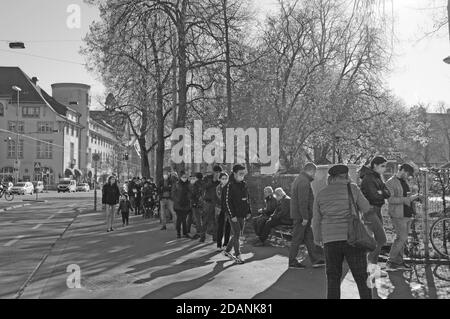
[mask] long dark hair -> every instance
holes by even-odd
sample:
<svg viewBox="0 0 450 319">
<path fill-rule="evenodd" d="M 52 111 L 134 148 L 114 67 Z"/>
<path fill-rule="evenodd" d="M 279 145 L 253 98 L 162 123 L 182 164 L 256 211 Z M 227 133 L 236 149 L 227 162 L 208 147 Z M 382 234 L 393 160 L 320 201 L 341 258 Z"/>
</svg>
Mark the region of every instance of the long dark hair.
<svg viewBox="0 0 450 319">
<path fill-rule="evenodd" d="M 110 184 L 111 186 L 111 179 L 115 178 L 113 179 L 115 179 L 115 183 L 113 185 L 117 185 L 118 183 L 117 178 L 115 176 L 111 175 L 112 176 L 109 176 L 108 180 L 108 184 Z"/>
</svg>

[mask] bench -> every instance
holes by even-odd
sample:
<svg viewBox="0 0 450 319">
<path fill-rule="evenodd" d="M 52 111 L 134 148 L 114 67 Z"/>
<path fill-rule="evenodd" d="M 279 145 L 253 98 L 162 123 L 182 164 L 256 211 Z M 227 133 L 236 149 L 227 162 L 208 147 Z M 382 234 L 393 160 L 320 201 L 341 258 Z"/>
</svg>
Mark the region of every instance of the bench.
<svg viewBox="0 0 450 319">
<path fill-rule="evenodd" d="M 271 232 L 274 236 L 279 237 L 284 240 L 291 240 L 292 238 L 293 226 L 291 225 L 281 225 L 274 227 L 271 231 Z"/>
</svg>

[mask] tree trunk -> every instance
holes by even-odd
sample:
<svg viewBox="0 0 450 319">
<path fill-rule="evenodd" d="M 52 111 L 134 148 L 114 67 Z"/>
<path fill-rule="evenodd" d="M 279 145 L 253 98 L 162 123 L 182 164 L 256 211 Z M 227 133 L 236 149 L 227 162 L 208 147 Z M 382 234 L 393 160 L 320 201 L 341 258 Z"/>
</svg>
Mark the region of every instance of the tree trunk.
<svg viewBox="0 0 450 319">
<path fill-rule="evenodd" d="M 141 136 L 138 140 L 141 154 L 141 175 L 144 177 L 149 177 L 150 175 L 150 168 L 146 146 L 146 140 L 145 136 Z"/>
<path fill-rule="evenodd" d="M 228 127 L 232 123 L 233 119 L 232 106 L 232 95 L 231 72 L 231 58 L 229 38 L 229 29 L 227 13 L 227 0 L 222 1 L 223 8 L 224 22 L 225 44 L 226 71 L 226 79 L 227 101 L 227 117 Z"/>
</svg>

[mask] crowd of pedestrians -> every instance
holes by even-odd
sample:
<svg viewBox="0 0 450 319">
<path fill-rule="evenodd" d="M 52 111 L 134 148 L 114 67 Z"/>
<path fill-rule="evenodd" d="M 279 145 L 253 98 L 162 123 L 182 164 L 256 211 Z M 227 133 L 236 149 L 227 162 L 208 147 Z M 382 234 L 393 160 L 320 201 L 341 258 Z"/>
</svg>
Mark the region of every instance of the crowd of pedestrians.
<svg viewBox="0 0 450 319">
<path fill-rule="evenodd" d="M 386 271 L 410 270 L 403 260 L 403 252 L 407 239 L 411 218 L 414 212 L 412 203 L 421 197 L 411 194 L 408 178 L 414 173 L 414 168 L 407 164 L 401 165 L 397 174 L 384 183 L 387 159 L 377 156 L 370 161 L 370 166 L 363 166 L 359 173 L 358 185 L 350 180 L 348 166 L 340 164 L 332 166 L 328 171 L 327 185 L 314 196 L 312 185 L 318 168 L 312 163 L 307 163 L 291 185 L 290 196 L 281 188 L 264 187 L 265 205 L 251 221 L 257 237 L 253 246 L 266 247 L 272 228 L 282 225 L 292 226 L 292 238 L 288 261 L 289 268 L 306 268 L 305 263 L 297 259 L 300 246 L 305 245 L 313 268 L 325 266 L 327 279 L 327 298 L 339 298 L 344 258 L 348 264 L 357 285 L 361 298 L 370 299 L 373 293 L 367 284 L 369 271 L 383 268 L 377 263 L 381 250 L 387 241 L 381 212 L 384 204 L 389 203 L 389 212 L 397 237 L 393 243 L 385 269 L 378 272 L 380 276 L 386 276 Z M 214 166 L 212 172 L 205 176 L 199 172 L 190 177 L 185 171 L 180 171 L 179 175 L 166 168 L 160 183 L 155 185 L 152 178 L 133 178 L 120 190 L 116 179 L 113 175 L 104 186 L 102 203 L 106 206 L 107 232 L 112 231 L 116 204 L 124 226 L 129 225 L 129 213 L 146 216 L 158 216 L 162 225 L 161 231 L 167 231 L 169 218 L 173 223 L 177 238 L 189 238 L 203 243 L 209 235 L 219 251 L 239 264 L 244 263 L 240 250 L 240 237 L 247 221 L 252 217 L 248 188 L 245 181 L 246 167 L 237 163 L 229 174 L 218 165 Z M 376 242 L 376 248 L 368 252 L 348 243 L 350 217 L 355 214 L 359 215 Z M 191 235 L 191 228 L 195 224 L 195 234 Z"/>
</svg>

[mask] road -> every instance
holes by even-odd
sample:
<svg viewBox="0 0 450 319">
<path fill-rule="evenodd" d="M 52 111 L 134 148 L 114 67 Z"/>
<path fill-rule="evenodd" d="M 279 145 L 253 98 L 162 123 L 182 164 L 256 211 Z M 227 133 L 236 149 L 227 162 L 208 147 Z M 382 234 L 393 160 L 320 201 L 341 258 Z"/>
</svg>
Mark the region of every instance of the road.
<svg viewBox="0 0 450 319">
<path fill-rule="evenodd" d="M 104 212 L 93 212 L 93 198 L 92 194 L 49 194 L 45 203 L 32 203 L 28 206 L 0 212 L 0 298 L 173 298 L 192 299 L 203 298 L 260 299 L 287 299 L 326 298 L 326 278 L 324 269 L 307 268 L 302 270 L 287 268 L 287 247 L 253 247 L 247 243 L 251 238 L 247 237 L 243 243 L 243 256 L 247 263 L 238 266 L 216 251 L 213 242 L 201 243 L 187 239 L 176 239 L 172 224 L 167 231 L 160 231 L 159 220 L 143 220 L 141 216 L 132 216 L 129 227 L 122 228 L 117 220 L 116 232 L 105 233 Z M 390 273 L 389 277 L 378 281 L 377 298 L 449 298 L 448 266 L 438 268 L 438 274 L 443 275 L 444 280 L 437 278 L 433 272 L 433 267 L 418 266 L 412 275 L 405 273 Z M 358 297 L 356 286 L 349 271 L 345 271 L 342 283 L 342 298 L 354 299 Z M 68 286 L 67 280 L 75 278 L 72 269 L 80 270 L 79 287 Z M 77 280 L 69 280 L 69 284 L 75 284 Z M 24 202 L 18 202 L 9 205 L 17 205 Z"/>
</svg>

